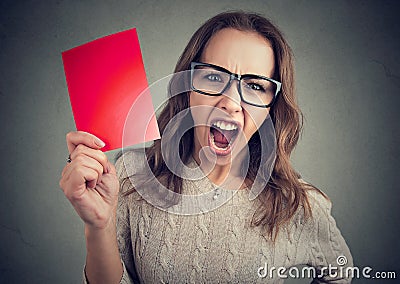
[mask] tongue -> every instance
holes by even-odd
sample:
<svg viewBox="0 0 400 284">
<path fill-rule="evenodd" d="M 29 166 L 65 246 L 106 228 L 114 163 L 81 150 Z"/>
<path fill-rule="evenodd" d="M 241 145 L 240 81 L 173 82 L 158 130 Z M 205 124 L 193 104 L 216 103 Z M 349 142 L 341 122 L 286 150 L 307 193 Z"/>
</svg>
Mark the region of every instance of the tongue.
<svg viewBox="0 0 400 284">
<path fill-rule="evenodd" d="M 214 132 L 213 130 L 214 137 L 214 141 L 220 143 L 224 144 L 228 144 L 229 143 L 227 139 L 220 131 L 216 130 Z"/>
<path fill-rule="evenodd" d="M 231 139 L 232 133 L 231 135 L 230 131 L 226 131 L 218 129 L 212 128 L 211 130 L 213 133 L 214 137 L 214 141 L 221 144 L 225 144 L 227 145 Z"/>
</svg>

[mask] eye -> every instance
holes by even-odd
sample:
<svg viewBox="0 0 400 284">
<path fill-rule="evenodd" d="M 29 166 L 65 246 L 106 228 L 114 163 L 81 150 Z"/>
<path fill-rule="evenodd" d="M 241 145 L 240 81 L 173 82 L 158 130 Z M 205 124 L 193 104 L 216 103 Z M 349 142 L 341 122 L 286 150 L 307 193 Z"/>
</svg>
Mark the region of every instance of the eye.
<svg viewBox="0 0 400 284">
<path fill-rule="evenodd" d="M 253 90 L 258 91 L 265 91 L 264 87 L 259 84 L 255 83 L 247 83 L 246 87 Z"/>
<path fill-rule="evenodd" d="M 217 74 L 209 74 L 205 77 L 210 81 L 216 82 L 220 82 L 222 81 L 221 76 L 220 76 Z"/>
</svg>

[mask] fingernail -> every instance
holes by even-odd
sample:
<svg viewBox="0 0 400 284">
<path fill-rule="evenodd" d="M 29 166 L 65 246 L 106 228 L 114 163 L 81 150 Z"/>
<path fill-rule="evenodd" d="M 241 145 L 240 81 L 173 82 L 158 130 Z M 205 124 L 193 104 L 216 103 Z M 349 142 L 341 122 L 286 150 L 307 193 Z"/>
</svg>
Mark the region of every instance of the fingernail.
<svg viewBox="0 0 400 284">
<path fill-rule="evenodd" d="M 99 138 L 95 138 L 95 144 L 102 148 L 103 147 L 105 146 L 105 143 L 101 140 Z"/>
</svg>

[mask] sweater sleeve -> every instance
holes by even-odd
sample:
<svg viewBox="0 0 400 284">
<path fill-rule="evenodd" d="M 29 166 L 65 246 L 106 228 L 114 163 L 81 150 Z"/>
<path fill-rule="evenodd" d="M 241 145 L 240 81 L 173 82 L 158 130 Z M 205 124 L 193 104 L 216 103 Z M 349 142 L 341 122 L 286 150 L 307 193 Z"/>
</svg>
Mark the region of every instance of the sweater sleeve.
<svg viewBox="0 0 400 284">
<path fill-rule="evenodd" d="M 349 249 L 341 233 L 336 224 L 335 220 L 331 214 L 331 202 L 321 194 L 316 192 L 313 192 L 310 197 L 310 203 L 312 207 L 312 226 L 310 240 L 311 241 L 309 253 L 309 266 L 315 267 L 316 274 L 312 282 L 313 284 L 320 283 L 342 283 L 340 284 L 351 283 L 352 278 L 351 271 L 351 267 L 353 267 L 353 260 Z"/>
<path fill-rule="evenodd" d="M 136 283 L 140 283 L 136 271 L 133 251 L 132 244 L 130 222 L 129 201 L 133 194 L 126 196 L 121 195 L 132 188 L 132 185 L 128 178 L 126 163 L 131 156 L 127 152 L 116 161 L 116 169 L 120 184 L 120 194 L 118 202 L 117 215 L 117 220 L 116 224 L 117 228 L 117 240 L 120 254 L 124 269 L 123 277 L 120 282 L 121 284 Z"/>
<path fill-rule="evenodd" d="M 120 184 L 120 192 L 118 200 L 118 204 L 116 218 L 117 241 L 122 264 L 123 268 L 123 274 L 121 279 L 120 284 L 140 283 L 136 271 L 133 253 L 132 244 L 130 225 L 129 217 L 130 217 L 128 204 L 129 196 L 124 196 L 121 194 L 125 192 L 131 188 L 130 182 L 122 181 L 128 176 L 124 162 L 124 157 L 122 156 L 117 160 L 115 165 Z M 86 276 L 85 270 L 84 268 L 83 279 L 83 283 L 87 284 L 89 283 Z"/>
</svg>

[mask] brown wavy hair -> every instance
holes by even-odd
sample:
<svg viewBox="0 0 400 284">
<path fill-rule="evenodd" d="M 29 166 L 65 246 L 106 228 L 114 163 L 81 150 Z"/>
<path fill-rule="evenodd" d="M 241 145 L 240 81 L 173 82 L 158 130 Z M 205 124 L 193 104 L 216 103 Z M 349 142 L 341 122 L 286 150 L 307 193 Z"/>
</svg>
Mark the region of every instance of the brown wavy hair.
<svg viewBox="0 0 400 284">
<path fill-rule="evenodd" d="M 274 78 L 282 83 L 282 89 L 270 110 L 270 115 L 275 129 L 277 146 L 275 163 L 270 177 L 265 178 L 265 188 L 258 197 L 261 201 L 262 206 L 257 209 L 252 221 L 252 225 L 264 227 L 268 236 L 275 241 L 280 227 L 291 219 L 298 209 L 302 207 L 306 218 L 311 216 L 311 208 L 307 196 L 307 190 L 316 190 L 326 196 L 311 184 L 307 184 L 301 181 L 300 176 L 293 168 L 290 162 L 290 156 L 299 138 L 303 124 L 303 116 L 298 106 L 295 95 L 293 58 L 291 49 L 278 28 L 267 19 L 259 14 L 240 11 L 232 11 L 219 14 L 208 20 L 195 32 L 181 55 L 175 68 L 175 73 L 190 69 L 190 62 L 199 60 L 206 45 L 214 34 L 223 29 L 228 28 L 257 33 L 269 41 L 274 51 L 276 65 Z M 146 156 L 151 169 L 156 178 L 168 188 L 178 193 L 182 192 L 183 179 L 175 174 L 167 166 L 161 152 L 161 141 L 157 139 L 152 146 L 146 149 Z M 178 113 L 189 109 L 189 96 L 188 91 L 177 95 L 170 96 L 158 118 L 158 123 L 162 136 L 167 125 Z M 246 174 L 246 180 L 253 182 L 259 170 L 263 173 L 269 172 L 261 154 L 262 125 L 249 141 L 250 159 L 249 167 Z M 171 140 L 169 144 L 174 145 L 179 145 L 179 155 L 183 163 L 188 162 L 193 152 L 194 140 L 194 132 L 192 127 L 181 136 L 168 133 L 164 134 Z M 172 133 L 179 133 L 180 125 L 176 125 L 176 129 Z M 176 204 L 178 200 L 172 200 L 171 204 Z M 136 189 L 132 189 L 125 194 L 129 194 Z"/>
</svg>

